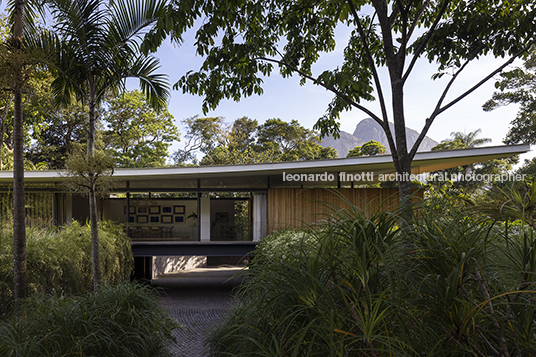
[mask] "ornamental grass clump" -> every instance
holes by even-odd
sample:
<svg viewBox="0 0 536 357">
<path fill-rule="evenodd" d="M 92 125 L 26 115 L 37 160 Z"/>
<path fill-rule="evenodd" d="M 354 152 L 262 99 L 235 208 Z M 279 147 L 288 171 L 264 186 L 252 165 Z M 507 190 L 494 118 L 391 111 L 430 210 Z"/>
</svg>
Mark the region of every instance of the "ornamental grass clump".
<svg viewBox="0 0 536 357">
<path fill-rule="evenodd" d="M 27 231 L 27 254 L 28 292 L 30 296 L 35 295 L 41 296 L 55 294 L 70 296 L 89 292 L 92 288 L 92 278 L 90 240 L 90 226 L 78 224 L 75 220 L 71 225 L 59 228 L 54 227 L 46 228 L 29 227 Z M 100 226 L 101 242 L 101 262 L 103 269 L 105 281 L 112 284 L 128 280 L 132 271 L 133 261 L 129 239 L 123 232 L 121 227 L 107 222 L 101 222 Z M 6 226 L 0 229 L 0 316 L 11 308 L 13 301 L 13 238 L 12 229 Z"/>
<path fill-rule="evenodd" d="M 180 327 L 178 323 L 167 315 L 159 306 L 153 291 L 148 287 L 138 284 L 123 283 L 113 286 L 108 286 L 96 292 L 72 298 L 63 298 L 49 297 L 44 299 L 34 298 L 27 300 L 21 307 L 17 316 L 0 322 L 0 356 L 92 356 L 137 357 L 170 356 L 167 346 L 174 340 L 172 334 L 173 329 Z"/>
<path fill-rule="evenodd" d="M 336 210 L 323 228 L 296 232 L 286 231 L 273 234 L 260 243 L 248 273 L 249 277 L 239 290 L 239 304 L 210 337 L 210 347 L 214 356 L 441 356 L 535 356 L 536 352 L 536 235 L 528 226 L 509 229 L 509 223 L 500 224 L 476 213 L 446 211 L 438 212 L 416 207 L 416 220 L 400 229 L 398 215 L 386 212 L 366 213 L 355 207 Z"/>
</svg>

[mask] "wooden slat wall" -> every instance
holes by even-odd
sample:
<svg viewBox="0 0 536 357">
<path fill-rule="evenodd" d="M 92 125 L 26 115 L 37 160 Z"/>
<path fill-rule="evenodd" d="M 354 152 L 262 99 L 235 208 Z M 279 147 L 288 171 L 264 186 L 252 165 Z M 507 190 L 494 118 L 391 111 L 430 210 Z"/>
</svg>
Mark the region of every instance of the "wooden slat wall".
<svg viewBox="0 0 536 357">
<path fill-rule="evenodd" d="M 333 207 L 338 207 L 343 208 L 348 206 L 347 201 L 367 211 L 373 211 L 382 205 L 382 209 L 390 211 L 398 208 L 398 189 L 365 188 L 351 189 L 353 188 L 330 189 L 319 188 L 305 189 L 296 189 L 277 188 L 268 190 L 268 233 L 281 228 L 290 227 L 300 227 L 324 221 Z M 415 200 L 423 198 L 423 190 L 415 192 Z"/>
</svg>

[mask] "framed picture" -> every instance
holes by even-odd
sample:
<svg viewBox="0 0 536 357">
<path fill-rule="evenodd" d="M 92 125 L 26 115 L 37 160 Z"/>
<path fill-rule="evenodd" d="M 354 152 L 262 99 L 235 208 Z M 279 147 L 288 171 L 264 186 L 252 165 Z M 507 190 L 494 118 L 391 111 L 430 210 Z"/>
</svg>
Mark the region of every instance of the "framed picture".
<svg viewBox="0 0 536 357">
<path fill-rule="evenodd" d="M 160 223 L 160 216 L 156 215 L 153 215 L 149 216 L 150 223 Z"/>
<path fill-rule="evenodd" d="M 150 206 L 149 209 L 149 213 L 152 214 L 160 214 L 160 206 Z"/>
<path fill-rule="evenodd" d="M 138 215 L 137 217 L 137 221 L 135 222 L 140 223 L 148 223 L 148 216 L 146 215 Z"/>
<path fill-rule="evenodd" d="M 136 207 L 130 206 L 129 207 L 129 214 L 135 214 L 136 212 Z M 127 211 L 127 207 L 125 204 L 124 208 L 124 212 L 126 215 Z"/>
<path fill-rule="evenodd" d="M 162 213 L 164 213 L 171 214 L 172 212 L 172 206 L 163 206 L 162 209 Z"/>
<path fill-rule="evenodd" d="M 184 214 L 185 212 L 185 206 L 183 205 L 176 205 L 178 206 L 174 206 L 174 210 L 173 213 L 176 214 Z"/>
<path fill-rule="evenodd" d="M 161 223 L 173 223 L 173 216 L 171 215 L 162 215 L 161 219 Z"/>
<path fill-rule="evenodd" d="M 216 212 L 215 217 L 217 223 L 228 223 L 229 219 L 229 215 L 228 212 Z"/>
<path fill-rule="evenodd" d="M 147 211 L 147 206 L 139 206 L 137 210 L 138 214 L 146 214 L 148 210 Z"/>
<path fill-rule="evenodd" d="M 178 215 L 174 217 L 174 222 L 177 223 L 184 223 L 184 216 L 182 215 Z"/>
</svg>

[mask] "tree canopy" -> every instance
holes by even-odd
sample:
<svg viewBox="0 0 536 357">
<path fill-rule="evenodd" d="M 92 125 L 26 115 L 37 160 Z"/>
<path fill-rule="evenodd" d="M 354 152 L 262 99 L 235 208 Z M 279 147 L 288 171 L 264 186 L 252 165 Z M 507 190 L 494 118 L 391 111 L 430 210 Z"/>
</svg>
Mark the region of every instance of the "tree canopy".
<svg viewBox="0 0 536 357">
<path fill-rule="evenodd" d="M 319 138 L 315 132 L 301 126 L 295 119 L 289 123 L 277 118 L 269 119 L 260 126 L 257 121 L 246 117 L 239 118 L 228 126 L 221 117 L 213 118 L 203 118 L 191 117 L 182 122 L 186 125 L 186 146 L 174 154 L 175 164 L 183 164 L 189 161 L 198 163 L 195 153 L 198 149 L 205 156 L 198 162 L 203 165 L 234 164 L 310 160 L 336 158 L 338 153 L 332 148 L 323 148 L 319 143 Z"/>
<path fill-rule="evenodd" d="M 511 126 L 503 143 L 510 144 L 522 143 L 536 144 L 536 46 L 532 50 L 525 59 L 523 67 L 517 67 L 507 72 L 501 73 L 501 80 L 496 82 L 495 87 L 499 90 L 493 94 L 492 98 L 484 104 L 483 109 L 486 111 L 490 111 L 498 107 L 510 104 L 519 104 L 520 108 L 515 119 L 511 122 Z"/>
<path fill-rule="evenodd" d="M 168 149 L 172 142 L 179 140 L 179 133 L 173 121 L 173 117 L 166 106 L 158 112 L 151 107 L 146 98 L 141 92 L 136 90 L 123 93 L 109 100 L 103 114 L 103 121 L 107 126 L 103 133 L 104 144 L 113 158 L 118 167 L 153 167 L 164 166 L 169 155 Z"/>
<path fill-rule="evenodd" d="M 150 32 L 144 45 L 145 49 L 156 49 L 167 35 L 180 44 L 183 35 L 189 28 L 196 27 L 196 52 L 205 59 L 200 68 L 184 75 L 174 86 L 185 92 L 204 96 L 203 110 L 213 109 L 224 99 L 238 100 L 242 97 L 263 93 L 263 76 L 269 75 L 277 69 L 284 78 L 295 74 L 333 93 L 334 99 L 316 125 L 322 134 L 333 133 L 337 136 L 339 129 L 338 117 L 342 111 L 356 109 L 365 113 L 381 125 L 386 134 L 397 172 L 403 177 L 411 172 L 411 163 L 421 142 L 437 117 L 502 70 L 534 44 L 536 8 L 533 0 L 516 1 L 458 0 L 389 1 L 385 0 L 358 1 L 354 0 L 342 1 L 231 0 L 226 2 L 199 0 L 188 1 L 172 0 L 154 30 Z M 444 89 L 431 113 L 423 121 L 421 132 L 413 147 L 407 148 L 405 125 L 404 88 L 419 59 L 426 59 L 436 65 L 437 73 L 433 79 L 443 79 Z M 453 84 L 465 70 L 468 64 L 484 55 L 508 58 L 504 63 L 477 82 L 452 98 L 448 96 Z M 321 54 L 335 50 L 337 41 L 344 41 L 342 62 L 333 68 L 319 69 Z M 400 195 L 403 206 L 410 206 L 411 182 L 399 182 Z M 379 111 L 369 110 L 360 102 L 377 99 L 379 104 Z M 350 29 L 349 36 L 342 40 L 335 35 L 338 26 Z M 378 72 L 380 67 L 386 67 L 388 76 L 384 82 Z M 389 127 L 389 119 L 394 123 L 394 134 Z M 391 99 L 390 109 L 387 100 L 387 93 Z"/>
<path fill-rule="evenodd" d="M 386 148 L 380 143 L 374 140 L 365 143 L 361 146 L 357 146 L 353 149 L 348 152 L 347 157 L 372 156 L 371 155 L 386 154 Z"/>
</svg>

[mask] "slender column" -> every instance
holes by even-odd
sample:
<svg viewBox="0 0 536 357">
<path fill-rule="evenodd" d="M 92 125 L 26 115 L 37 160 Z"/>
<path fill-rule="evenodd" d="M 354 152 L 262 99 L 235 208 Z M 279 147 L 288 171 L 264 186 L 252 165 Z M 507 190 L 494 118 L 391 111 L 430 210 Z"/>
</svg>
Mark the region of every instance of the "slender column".
<svg viewBox="0 0 536 357">
<path fill-rule="evenodd" d="M 198 222 L 200 229 L 200 236 L 199 241 L 210 241 L 210 228 L 211 224 L 210 219 L 211 221 L 210 212 L 211 214 L 210 205 L 210 197 L 201 197 L 200 200 L 200 210 L 199 208 L 200 213 L 199 217 Z"/>
<path fill-rule="evenodd" d="M 53 204 L 54 220 L 54 224 L 56 227 L 59 226 L 60 222 L 59 215 L 60 210 L 59 203 L 59 196 L 60 194 L 56 192 L 57 193 L 53 193 Z"/>
<path fill-rule="evenodd" d="M 268 198 L 267 193 L 255 193 L 253 197 L 253 241 L 258 242 L 262 238 L 267 235 L 268 221 Z"/>
<path fill-rule="evenodd" d="M 130 230 L 130 193 L 128 190 L 130 187 L 130 181 L 126 181 L 126 186 L 127 190 L 126 195 L 126 220 L 125 224 L 126 228 L 126 233 L 128 237 L 131 237 Z"/>
<path fill-rule="evenodd" d="M 130 230 L 130 192 L 127 192 L 126 195 L 126 223 L 125 221 L 126 227 L 126 233 L 128 237 L 131 237 Z"/>
</svg>

